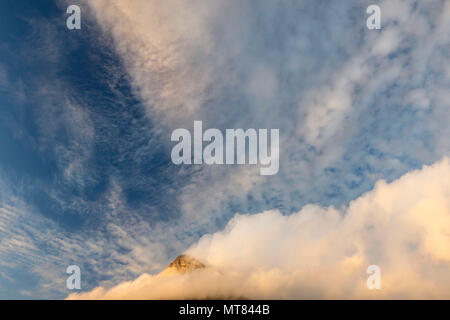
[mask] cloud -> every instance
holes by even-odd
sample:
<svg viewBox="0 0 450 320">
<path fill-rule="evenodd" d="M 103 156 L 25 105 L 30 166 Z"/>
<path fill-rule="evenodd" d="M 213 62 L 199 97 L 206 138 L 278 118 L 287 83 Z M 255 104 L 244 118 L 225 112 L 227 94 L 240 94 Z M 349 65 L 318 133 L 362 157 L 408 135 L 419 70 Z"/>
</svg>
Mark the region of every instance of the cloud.
<svg viewBox="0 0 450 320">
<path fill-rule="evenodd" d="M 105 204 L 97 203 L 98 211 L 109 212 L 102 218 L 102 225 L 94 229 L 84 228 L 83 232 L 75 232 L 61 225 L 60 220 L 68 217 L 61 216 L 56 219 L 48 218 L 32 205 L 27 205 L 24 200 L 12 195 L 4 183 L 0 181 L 1 198 L 0 207 L 0 277 L 2 284 L 8 291 L 0 294 L 6 298 L 20 297 L 53 298 L 62 298 L 68 293 L 65 283 L 67 276 L 65 272 L 67 266 L 74 264 L 80 266 L 82 274 L 82 288 L 93 288 L 97 282 L 107 286 L 146 272 L 155 272 L 163 268 L 159 261 L 168 261 L 167 250 L 170 246 L 165 245 L 156 226 L 151 226 L 138 214 L 124 207 L 122 190 L 114 183 L 108 193 L 108 202 Z M 33 288 L 22 294 L 22 287 Z M 122 215 L 126 209 L 126 216 Z M 171 245 L 177 247 L 176 243 Z"/>
<path fill-rule="evenodd" d="M 209 223 L 232 214 L 229 210 L 217 210 L 233 201 L 243 209 L 282 207 L 290 213 L 312 200 L 326 204 L 345 202 L 370 189 L 378 178 L 395 179 L 412 167 L 431 163 L 448 154 L 449 146 L 441 133 L 448 131 L 445 121 L 438 121 L 450 117 L 445 91 L 448 86 L 447 71 L 441 67 L 448 64 L 448 33 L 444 32 L 448 24 L 449 6 L 441 1 L 431 1 L 421 4 L 410 1 L 379 1 L 382 12 L 382 30 L 366 30 L 366 8 L 371 2 L 337 2 L 321 7 L 306 1 L 264 1 L 258 10 L 246 2 L 215 1 L 211 2 L 195 1 L 126 1 L 86 1 L 101 29 L 113 38 L 115 50 L 123 61 L 136 94 L 143 103 L 150 119 L 164 119 L 161 123 L 166 136 L 170 138 L 170 130 L 179 127 L 191 128 L 193 120 L 203 120 L 205 127 L 226 128 L 280 128 L 280 172 L 277 176 L 261 179 L 255 169 L 247 167 L 203 168 L 194 172 L 183 189 L 181 213 L 186 217 Z M 268 201 L 264 194 L 280 195 Z M 249 198 L 259 202 L 250 203 Z"/>
<path fill-rule="evenodd" d="M 110 289 L 99 287 L 89 292 L 69 295 L 68 299 L 132 299 L 234 297 L 261 298 L 385 298 L 403 299 L 410 298 L 450 298 L 450 162 L 446 157 L 439 162 L 408 173 L 391 183 L 379 180 L 373 190 L 350 202 L 347 207 L 340 209 L 315 205 L 307 205 L 298 212 L 287 216 L 275 211 L 267 211 L 253 215 L 236 215 L 224 230 L 204 236 L 186 252 L 206 264 L 208 268 L 196 270 L 189 274 L 159 275 L 144 274 L 135 280 L 121 283 Z M 366 270 L 369 265 L 380 265 L 382 275 L 381 290 L 368 290 L 366 286 Z"/>
<path fill-rule="evenodd" d="M 119 1 L 112 2 L 108 1 L 89 2 L 85 5 L 92 8 L 100 26 L 106 31 L 110 31 L 114 40 L 115 48 L 121 57 L 131 76 L 132 83 L 136 92 L 147 104 L 147 108 L 154 108 L 165 113 L 170 117 L 182 118 L 202 105 L 209 78 L 209 70 L 200 65 L 200 54 L 208 51 L 208 44 L 209 34 L 205 25 L 205 17 L 210 10 L 210 6 L 203 6 L 197 1 L 186 3 L 182 1 L 137 1 L 133 2 Z"/>
<path fill-rule="evenodd" d="M 82 2 L 83 31 L 68 35 L 60 15 L 45 23 L 39 20 L 31 38 L 10 53 L 16 64 L 24 66 L 26 73 L 0 71 L 0 92 L 18 92 L 27 102 L 18 114 L 39 114 L 37 123 L 39 139 L 33 131 L 28 136 L 44 158 L 54 153 L 56 170 L 47 183 L 34 179 L 8 181 L 8 189 L 19 189 L 18 196 L 27 193 L 24 200 L 43 199 L 37 190 L 49 196 L 51 204 L 34 211 L 29 206 L 17 208 L 16 220 L 4 220 L 3 233 L 5 247 L 1 261 L 20 261 L 15 265 L 33 265 L 31 260 L 14 259 L 14 246 L 7 241 L 20 233 L 20 221 L 29 221 L 29 237 L 23 237 L 28 247 L 15 243 L 22 257 L 47 256 L 48 260 L 38 271 L 46 279 L 52 263 L 63 271 L 67 260 L 83 261 L 82 270 L 91 270 L 90 286 L 107 286 L 146 272 L 157 272 L 172 257 L 183 251 L 203 234 L 216 232 L 237 212 L 255 213 L 270 210 L 253 218 L 280 225 L 287 219 L 275 210 L 294 217 L 301 214 L 317 215 L 317 224 L 327 230 L 319 218 L 331 210 L 304 204 L 341 205 L 371 189 L 378 179 L 393 180 L 408 171 L 450 155 L 449 36 L 449 3 L 441 1 L 379 1 L 382 11 L 382 31 L 368 31 L 365 26 L 365 8 L 370 2 L 335 1 L 321 7 L 310 1 L 262 1 L 257 8 L 251 2 L 209 1 L 153 1 L 100 0 Z M 170 154 L 170 130 L 179 127 L 191 128 L 193 120 L 203 120 L 205 127 L 228 128 L 280 128 L 280 173 L 272 178 L 262 177 L 254 167 L 174 167 L 164 155 Z M 41 234 L 40 215 L 52 215 L 47 227 L 60 237 L 62 244 L 37 245 L 52 239 L 51 234 Z M 12 75 L 40 75 L 21 89 Z M 234 293 L 233 275 L 226 274 L 230 287 L 223 292 Z M 70 212 L 75 212 L 84 225 L 72 224 Z M 310 279 L 303 274 L 298 276 L 301 281 L 303 293 Z M 244 225 L 254 217 L 238 216 L 234 220 Z M 312 294 L 323 295 L 319 284 L 310 286 Z M 85 53 L 90 59 L 74 60 L 73 53 Z M 56 288 L 64 284 L 62 275 L 51 284 Z M 128 80 L 131 85 L 139 104 L 128 91 Z M 74 227 L 73 233 L 62 229 L 59 224 Z M 263 291 L 249 291 L 248 296 L 261 296 Z M 244 282 L 249 273 L 238 271 Z M 145 111 L 146 119 L 140 119 L 141 108 Z M 47 68 L 32 68 L 38 62 Z M 366 277 L 359 264 L 355 269 Z M 153 280 L 162 289 L 166 284 Z M 274 292 L 267 282 L 267 292 Z M 123 75 L 122 62 L 128 75 Z M 343 208 L 338 215 L 349 212 Z"/>
</svg>

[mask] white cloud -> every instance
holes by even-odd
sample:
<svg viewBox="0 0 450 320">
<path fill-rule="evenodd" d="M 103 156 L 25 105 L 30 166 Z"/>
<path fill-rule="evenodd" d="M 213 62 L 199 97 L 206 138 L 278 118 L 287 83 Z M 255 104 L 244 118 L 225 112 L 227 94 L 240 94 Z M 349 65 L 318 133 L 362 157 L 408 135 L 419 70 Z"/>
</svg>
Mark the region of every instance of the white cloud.
<svg viewBox="0 0 450 320">
<path fill-rule="evenodd" d="M 448 62 L 448 6 L 437 0 L 415 5 L 415 1 L 381 1 L 382 29 L 373 31 L 365 29 L 365 3 L 334 3 L 320 10 L 306 2 L 281 1 L 276 7 L 269 0 L 260 6 L 274 9 L 258 10 L 243 2 L 215 1 L 206 3 L 202 1 L 126 1 L 87 1 L 101 27 L 113 37 L 116 51 L 123 60 L 133 85 L 152 119 L 164 119 L 165 129 L 192 126 L 192 120 L 203 120 L 207 127 L 280 128 L 280 174 L 267 180 L 257 177 L 252 167 L 200 169 L 184 189 L 182 214 L 208 221 L 215 209 L 235 197 L 245 198 L 249 193 L 254 198 L 274 190 L 286 197 L 286 208 L 299 207 L 299 202 L 286 196 L 293 192 L 310 193 L 313 184 L 315 193 L 331 193 L 329 176 L 323 173 L 326 168 L 334 168 L 340 176 L 338 182 L 342 198 L 349 198 L 352 172 L 365 159 L 371 159 L 370 170 L 362 179 L 371 186 L 377 178 L 389 175 L 394 178 L 404 173 L 411 163 L 430 163 L 448 154 L 448 139 L 442 138 L 448 125 L 439 119 L 449 119 L 450 115 L 443 96 L 447 87 L 445 68 Z M 415 114 L 406 110 L 412 99 L 420 112 Z M 426 98 L 417 88 L 429 92 Z M 368 155 L 368 149 L 381 156 Z M 301 18 L 295 12 L 304 12 Z"/>
<path fill-rule="evenodd" d="M 202 57 L 207 57 L 211 52 L 210 36 L 206 26 L 206 18 L 212 7 L 202 5 L 197 1 L 186 2 L 174 0 L 166 1 L 101 1 L 89 1 L 85 4 L 92 8 L 101 27 L 112 34 L 116 49 L 122 58 L 131 76 L 133 86 L 136 92 L 145 102 L 149 110 L 156 110 L 160 112 L 160 116 L 164 114 L 163 119 L 183 119 L 198 108 L 202 106 L 210 79 L 211 70 L 200 64 Z"/>
<path fill-rule="evenodd" d="M 382 12 L 382 31 L 365 30 L 365 8 L 363 4 L 337 2 L 319 11 L 306 3 L 283 1 L 275 5 L 269 1 L 260 6 L 274 8 L 259 11 L 243 2 L 192 2 L 188 5 L 181 1 L 136 1 L 88 1 L 100 26 L 113 37 L 116 51 L 123 60 L 135 90 L 152 119 L 162 118 L 169 130 L 181 126 L 189 128 L 194 120 L 202 119 L 208 127 L 280 127 L 280 174 L 269 179 L 259 176 L 255 168 L 209 167 L 195 172 L 179 196 L 181 217 L 175 222 L 152 229 L 152 241 L 191 243 L 196 232 L 213 232 L 218 227 L 214 224 L 230 214 L 230 204 L 234 201 L 248 209 L 281 207 L 288 213 L 311 201 L 330 203 L 327 195 L 335 193 L 335 198 L 347 200 L 359 196 L 362 191 L 371 189 L 375 181 L 381 178 L 396 178 L 414 166 L 433 162 L 450 153 L 449 126 L 448 84 L 449 5 L 438 1 L 380 1 Z M 354 271 L 350 266 L 341 283 L 327 268 L 322 272 L 338 283 L 339 294 L 360 296 L 351 279 L 360 285 L 365 275 L 364 263 L 379 263 L 366 260 L 366 256 L 356 256 Z M 326 277 L 316 284 L 307 282 L 316 274 L 306 274 L 299 272 L 300 288 L 308 287 L 315 296 L 334 296 L 325 289 Z M 327 210 L 313 206 L 302 209 L 301 214 L 318 215 L 317 224 L 325 229 L 332 216 Z M 156 276 L 144 276 L 143 293 L 148 292 L 147 279 L 159 288 L 166 285 Z M 282 225 L 285 218 L 272 212 L 257 217 Z M 376 246 L 364 253 L 375 256 Z M 235 220 L 244 222 L 253 217 L 240 217 Z M 234 290 L 234 282 L 230 280 L 230 291 Z M 184 280 L 188 289 L 192 281 Z M 256 290 L 246 294 L 263 294 Z M 180 291 L 181 296 L 185 296 L 184 286 Z M 300 20 L 297 12 L 305 12 Z M 396 297 L 395 289 L 388 294 Z M 401 228 L 397 222 L 392 228 Z M 293 284 L 293 293 L 299 288 Z M 323 214 L 327 217 L 320 225 Z M 340 269 L 337 259 L 334 266 Z"/>
<path fill-rule="evenodd" d="M 11 190 L 6 189 L 5 184 L 0 180 L 1 199 L 0 208 L 0 276 L 8 280 L 10 293 L 8 296 L 13 296 L 15 290 L 20 290 L 20 279 L 13 274 L 18 271 L 25 276 L 34 279 L 36 284 L 29 291 L 30 297 L 49 298 L 62 297 L 68 292 L 65 283 L 67 276 L 65 272 L 68 265 L 75 264 L 81 267 L 82 279 L 82 288 L 91 288 L 97 283 L 108 286 L 148 271 L 154 272 L 162 268 L 161 261 L 167 261 L 168 245 L 163 244 L 164 240 L 162 236 L 169 229 L 162 226 L 163 231 L 158 231 L 158 226 L 151 226 L 134 211 L 124 208 L 121 189 L 113 182 L 108 198 L 107 208 L 102 208 L 102 204 L 97 204 L 97 210 L 108 213 L 102 217 L 102 223 L 98 228 L 84 232 L 73 232 L 59 223 L 58 217 L 46 216 L 47 212 L 42 212 L 30 205 L 25 204 L 24 200 L 10 194 Z M 175 242 L 172 247 L 177 247 Z"/>
<path fill-rule="evenodd" d="M 236 215 L 223 231 L 204 236 L 186 252 L 205 263 L 208 267 L 183 275 L 154 275 L 144 274 L 134 281 L 124 282 L 108 290 L 100 287 L 86 293 L 69 295 L 69 298 L 96 299 L 123 299 L 237 297 L 262 298 L 450 298 L 450 162 L 447 157 L 437 163 L 409 173 L 390 183 L 379 181 L 373 190 L 352 201 L 346 208 L 338 209 L 331 207 L 325 208 L 315 205 L 308 205 L 295 214 L 284 216 L 277 211 L 267 211 L 254 215 Z M 371 291 L 366 288 L 367 267 L 374 264 L 380 266 L 382 274 L 382 287 L 380 291 Z"/>
</svg>

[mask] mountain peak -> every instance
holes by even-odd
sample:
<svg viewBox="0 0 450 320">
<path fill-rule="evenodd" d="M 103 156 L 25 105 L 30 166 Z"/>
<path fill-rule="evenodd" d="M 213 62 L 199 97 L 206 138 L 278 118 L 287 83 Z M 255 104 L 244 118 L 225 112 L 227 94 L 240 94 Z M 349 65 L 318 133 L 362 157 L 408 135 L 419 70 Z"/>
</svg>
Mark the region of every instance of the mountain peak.
<svg viewBox="0 0 450 320">
<path fill-rule="evenodd" d="M 177 273 L 183 274 L 198 269 L 202 269 L 206 267 L 205 265 L 196 259 L 188 255 L 184 254 L 182 254 L 175 258 L 175 260 L 170 263 L 163 271 L 164 274 L 168 274 Z"/>
</svg>

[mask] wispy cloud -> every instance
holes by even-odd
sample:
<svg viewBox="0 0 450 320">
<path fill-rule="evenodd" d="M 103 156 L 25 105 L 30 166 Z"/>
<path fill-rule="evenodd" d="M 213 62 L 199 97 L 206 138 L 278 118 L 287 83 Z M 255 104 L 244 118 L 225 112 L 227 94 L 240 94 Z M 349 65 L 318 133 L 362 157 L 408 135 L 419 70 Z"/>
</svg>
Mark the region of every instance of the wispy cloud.
<svg viewBox="0 0 450 320">
<path fill-rule="evenodd" d="M 392 179 L 423 163 L 430 163 L 447 154 L 450 147 L 442 135 L 449 128 L 442 119 L 450 118 L 444 92 L 448 84 L 448 70 L 439 66 L 448 65 L 447 47 L 449 43 L 447 28 L 449 11 L 447 3 L 438 0 L 416 5 L 414 1 L 381 1 L 383 28 L 379 31 L 367 30 L 365 9 L 369 3 L 336 2 L 320 7 L 313 3 L 298 1 L 263 2 L 256 8 L 245 2 L 231 3 L 224 1 L 205 2 L 159 1 L 98 1 L 85 3 L 92 8 L 100 27 L 113 36 L 115 48 L 124 61 L 136 92 L 146 106 L 149 117 L 162 118 L 169 130 L 179 126 L 190 127 L 193 119 L 201 119 L 209 127 L 268 127 L 281 128 L 281 154 L 280 175 L 262 180 L 252 168 L 203 169 L 197 173 L 183 195 L 186 215 L 211 217 L 211 211 L 234 198 L 242 209 L 255 206 L 246 200 L 247 195 L 257 200 L 265 193 L 284 195 L 270 202 L 279 203 L 290 212 L 311 200 L 327 203 L 343 203 L 371 188 L 376 180 L 383 177 Z M 421 87 L 430 97 L 419 96 Z M 216 190 L 214 198 L 205 196 Z M 267 207 L 261 200 L 256 206 Z"/>
<path fill-rule="evenodd" d="M 308 205 L 295 214 L 284 216 L 277 211 L 267 211 L 253 215 L 236 215 L 223 231 L 204 236 L 186 252 L 204 263 L 209 267 L 193 271 L 191 274 L 159 275 L 144 274 L 135 280 L 122 283 L 108 290 L 99 287 L 90 292 L 69 295 L 75 299 L 154 299 L 230 297 L 265 298 L 423 298 L 446 298 L 450 297 L 450 172 L 450 163 L 447 157 L 433 165 L 407 174 L 389 184 L 380 180 L 373 190 L 352 201 L 347 207 L 341 209 Z M 366 286 L 368 265 L 378 265 L 382 271 L 382 289 L 371 291 Z"/>
<path fill-rule="evenodd" d="M 329 214 L 340 227 L 357 218 L 338 218 L 339 214 L 350 215 L 350 209 L 333 211 L 316 206 L 301 207 L 309 203 L 341 206 L 360 197 L 381 179 L 392 181 L 408 171 L 450 155 L 450 94 L 449 39 L 450 4 L 445 1 L 378 1 L 382 11 L 382 30 L 367 30 L 365 9 L 371 2 L 335 1 L 322 5 L 309 1 L 262 1 L 256 6 L 250 2 L 210 1 L 142 1 L 99 0 L 81 2 L 83 19 L 81 32 L 67 34 L 62 19 L 33 21 L 32 34 L 15 46 L 2 46 L 11 63 L 0 65 L 0 98 L 15 95 L 13 105 L 5 104 L 0 123 L 12 145 L 24 143 L 26 153 L 14 155 L 32 165 L 24 169 L 14 165 L 16 158 L 6 159 L 13 165 L 0 168 L 4 193 L 0 194 L 2 211 L 2 279 L 15 279 L 11 269 L 29 268 L 30 282 L 51 283 L 47 289 L 64 287 L 65 265 L 69 260 L 80 264 L 87 273 L 87 288 L 99 285 L 107 287 L 146 272 L 157 272 L 174 256 L 196 242 L 201 235 L 218 231 L 238 212 L 246 213 L 271 212 L 252 216 L 239 216 L 234 219 L 236 226 L 261 220 L 284 225 L 308 212 L 326 231 Z M 191 128 L 193 120 L 202 120 L 205 127 L 226 128 L 280 128 L 280 173 L 272 177 L 262 177 L 254 167 L 175 167 L 170 162 L 170 133 L 175 127 Z M 426 222 L 420 221 L 416 224 L 426 229 Z M 350 288 L 347 295 L 360 294 Z M 264 291 L 247 292 L 260 296 Z M 57 1 L 63 10 L 66 2 Z M 293 217 L 280 216 L 276 210 Z"/>
<path fill-rule="evenodd" d="M 60 226 L 57 220 L 47 218 L 31 206 L 25 204 L 19 199 L 11 197 L 7 200 L 3 198 L 3 204 L 0 208 L 0 276 L 4 287 L 9 288 L 9 298 L 13 295 L 20 296 L 20 290 L 24 285 L 13 275 L 18 272 L 32 280 L 32 297 L 46 298 L 55 297 L 63 297 L 68 292 L 65 286 L 66 267 L 72 264 L 80 265 L 82 272 L 82 286 L 85 290 L 93 287 L 98 283 L 108 286 L 145 272 L 159 270 L 162 266 L 157 262 L 168 260 L 166 248 L 151 227 L 139 215 L 128 211 L 126 217 L 117 217 L 124 214 L 121 202 L 120 190 L 114 189 L 110 192 L 108 208 L 110 214 L 104 217 L 102 226 L 95 231 L 73 232 Z M 153 233 L 153 237 L 147 236 Z"/>
</svg>

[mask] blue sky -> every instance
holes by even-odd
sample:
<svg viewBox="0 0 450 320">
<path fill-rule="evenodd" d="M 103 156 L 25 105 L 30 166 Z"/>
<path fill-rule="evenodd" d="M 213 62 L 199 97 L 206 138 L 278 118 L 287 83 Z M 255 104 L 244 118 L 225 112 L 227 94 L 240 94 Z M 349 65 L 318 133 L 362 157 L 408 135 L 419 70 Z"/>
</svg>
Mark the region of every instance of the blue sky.
<svg viewBox="0 0 450 320">
<path fill-rule="evenodd" d="M 81 266 L 83 290 L 112 285 L 147 272 L 157 272 L 205 234 L 221 230 L 235 213 L 256 213 L 277 208 L 284 216 L 296 212 L 307 204 L 342 207 L 371 189 L 379 179 L 391 181 L 410 171 L 435 162 L 450 154 L 448 88 L 450 84 L 448 4 L 444 1 L 405 1 L 379 2 L 382 9 L 382 30 L 367 30 L 365 9 L 371 1 L 264 1 L 256 6 L 250 2 L 214 1 L 210 3 L 169 1 L 165 5 L 152 2 L 78 1 L 82 11 L 82 30 L 67 30 L 66 1 L 1 1 L 0 11 L 0 298 L 63 298 L 69 293 L 65 286 L 65 268 L 72 263 Z M 280 128 L 280 173 L 272 177 L 260 177 L 255 167 L 177 166 L 170 161 L 170 132 L 179 127 L 192 128 L 193 120 L 203 120 L 205 128 Z"/>
</svg>

